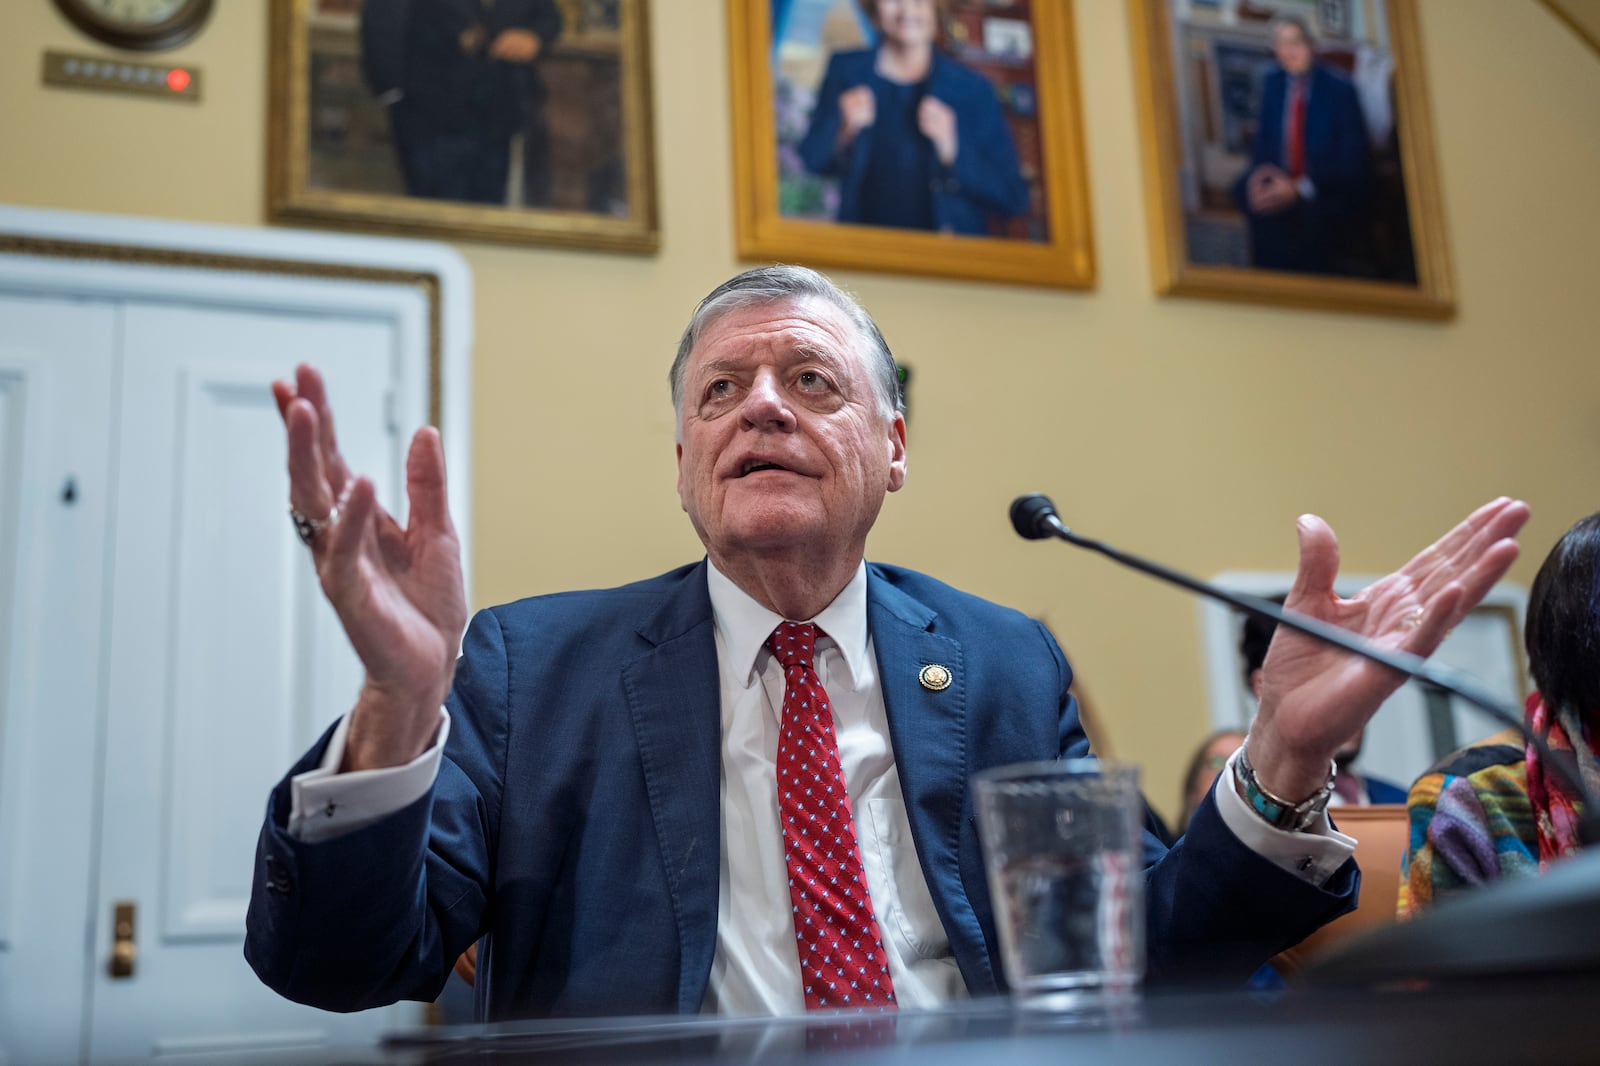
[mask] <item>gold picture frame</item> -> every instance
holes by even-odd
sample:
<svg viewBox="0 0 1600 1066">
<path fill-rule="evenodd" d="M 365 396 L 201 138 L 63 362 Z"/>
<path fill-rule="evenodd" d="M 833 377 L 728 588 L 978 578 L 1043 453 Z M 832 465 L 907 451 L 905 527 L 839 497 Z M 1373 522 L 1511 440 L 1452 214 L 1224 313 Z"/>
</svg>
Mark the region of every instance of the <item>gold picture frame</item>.
<svg viewBox="0 0 1600 1066">
<path fill-rule="evenodd" d="M 967 212 L 963 221 L 978 217 L 987 228 L 983 234 L 839 221 L 839 208 L 826 206 L 831 182 L 835 201 L 847 179 L 821 178 L 822 190 L 790 194 L 811 179 L 801 176 L 793 149 L 800 135 L 796 98 L 806 101 L 805 116 L 815 112 L 815 92 L 824 87 L 823 67 L 833 61 L 821 33 L 802 41 L 786 25 L 783 40 L 774 40 L 773 11 L 781 6 L 763 0 L 728 0 L 737 249 L 742 258 L 931 276 L 1085 289 L 1094 286 L 1095 275 L 1071 1 L 1007 3 L 991 0 L 941 0 L 942 62 L 971 72 L 958 75 L 970 87 L 974 72 L 988 80 L 989 112 L 1004 122 L 1026 191 L 1010 202 L 1027 207 L 1009 219 Z M 871 37 L 859 0 L 820 0 L 809 5 L 811 29 L 816 30 L 819 6 L 838 24 Z"/>
<path fill-rule="evenodd" d="M 512 129 L 507 148 L 495 133 L 488 155 L 477 145 L 465 149 L 472 166 L 459 165 L 440 151 L 420 152 L 415 145 L 442 143 L 417 137 L 417 109 L 427 97 L 413 87 L 409 126 L 400 128 L 405 89 L 377 90 L 402 81 L 403 66 L 380 83 L 367 58 L 379 54 L 361 21 L 362 0 L 272 0 L 267 204 L 269 221 L 464 239 L 649 253 L 659 249 L 646 0 L 550 0 L 544 11 L 559 11 L 559 32 L 531 65 L 538 73 L 514 85 L 496 84 L 495 106 L 471 110 L 473 117 L 521 106 L 521 115 L 497 120 Z M 490 48 L 487 32 L 463 29 L 459 47 Z M 437 175 L 475 173 L 481 176 L 469 190 L 452 177 L 428 185 L 430 171 Z M 504 173 L 503 196 L 496 200 L 495 176 Z"/>
<path fill-rule="evenodd" d="M 1414 0 L 1276 0 L 1271 4 L 1184 4 L 1188 20 L 1174 20 L 1175 0 L 1129 0 L 1144 156 L 1154 282 L 1157 293 L 1443 319 L 1455 314 L 1455 298 Z M 1264 18 L 1244 21 L 1245 7 L 1253 14 L 1298 14 L 1319 40 L 1317 65 L 1347 57 L 1353 68 L 1341 92 L 1358 99 L 1369 146 L 1364 179 L 1348 215 L 1313 232 L 1331 234 L 1315 265 L 1265 266 L 1254 220 L 1243 207 L 1243 184 L 1258 161 L 1264 89 L 1274 63 L 1274 31 Z"/>
</svg>

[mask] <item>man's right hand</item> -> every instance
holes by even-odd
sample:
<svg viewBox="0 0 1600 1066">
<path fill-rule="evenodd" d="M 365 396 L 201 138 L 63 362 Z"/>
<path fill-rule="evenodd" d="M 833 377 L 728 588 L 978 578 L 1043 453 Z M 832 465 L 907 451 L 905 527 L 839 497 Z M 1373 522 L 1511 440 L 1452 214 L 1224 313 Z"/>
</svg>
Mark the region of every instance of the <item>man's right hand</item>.
<svg viewBox="0 0 1600 1066">
<path fill-rule="evenodd" d="M 414 435 L 405 465 L 410 519 L 404 528 L 377 503 L 371 479 L 353 476 L 338 451 L 332 414 L 321 375 L 312 366 L 300 365 L 293 383 L 278 381 L 271 386 L 287 431 L 291 507 L 308 518 L 326 522 L 309 545 L 322 589 L 335 610 L 367 673 L 350 720 L 343 771 L 405 764 L 429 748 L 439 724 L 439 710 L 449 690 L 467 610 L 458 538 L 448 511 L 443 449 L 437 430 L 426 426 Z"/>
<path fill-rule="evenodd" d="M 518 28 L 509 28 L 500 32 L 488 46 L 488 58 L 505 62 L 523 64 L 532 63 L 542 51 L 542 40 L 537 34 L 529 30 Z"/>
</svg>

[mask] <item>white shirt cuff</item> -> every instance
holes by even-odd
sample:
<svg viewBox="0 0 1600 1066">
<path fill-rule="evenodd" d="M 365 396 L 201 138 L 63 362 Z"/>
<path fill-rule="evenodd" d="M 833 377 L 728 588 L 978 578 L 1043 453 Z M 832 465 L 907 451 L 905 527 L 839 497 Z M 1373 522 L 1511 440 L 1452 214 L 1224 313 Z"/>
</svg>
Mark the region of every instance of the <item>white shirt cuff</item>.
<svg viewBox="0 0 1600 1066">
<path fill-rule="evenodd" d="M 1317 886 L 1322 886 L 1354 852 L 1356 840 L 1334 829 L 1325 812 L 1320 813 L 1304 832 L 1282 830 L 1270 825 L 1254 812 L 1239 793 L 1235 784 L 1234 764 L 1240 753 L 1235 751 L 1218 777 L 1214 790 L 1217 808 L 1225 824 L 1245 846 L 1279 867 Z"/>
<path fill-rule="evenodd" d="M 433 746 L 406 765 L 340 773 L 350 716 L 345 714 L 332 735 L 320 767 L 295 775 L 290 782 L 291 806 L 288 822 L 288 834 L 305 844 L 319 843 L 371 825 L 417 801 L 434 786 L 451 722 L 448 712 L 441 706 L 439 728 Z"/>
<path fill-rule="evenodd" d="M 1302 200 L 1314 200 L 1316 197 L 1316 189 L 1310 178 L 1306 176 L 1302 176 L 1295 181 L 1296 191 Z"/>
</svg>

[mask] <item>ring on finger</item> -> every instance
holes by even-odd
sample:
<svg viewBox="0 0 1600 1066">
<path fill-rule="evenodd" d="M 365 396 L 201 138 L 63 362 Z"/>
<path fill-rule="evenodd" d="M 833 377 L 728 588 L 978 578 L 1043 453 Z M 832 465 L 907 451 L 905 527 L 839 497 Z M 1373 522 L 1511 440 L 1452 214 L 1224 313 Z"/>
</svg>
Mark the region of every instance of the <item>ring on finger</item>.
<svg viewBox="0 0 1600 1066">
<path fill-rule="evenodd" d="M 1425 608 L 1419 605 L 1413 608 L 1401 622 L 1402 627 L 1409 629 L 1415 629 L 1421 625 L 1425 614 Z"/>
<path fill-rule="evenodd" d="M 326 517 L 319 519 L 307 516 L 291 505 L 288 511 L 297 536 L 308 547 L 312 547 L 321 531 L 337 521 L 338 509 L 335 505 Z"/>
</svg>

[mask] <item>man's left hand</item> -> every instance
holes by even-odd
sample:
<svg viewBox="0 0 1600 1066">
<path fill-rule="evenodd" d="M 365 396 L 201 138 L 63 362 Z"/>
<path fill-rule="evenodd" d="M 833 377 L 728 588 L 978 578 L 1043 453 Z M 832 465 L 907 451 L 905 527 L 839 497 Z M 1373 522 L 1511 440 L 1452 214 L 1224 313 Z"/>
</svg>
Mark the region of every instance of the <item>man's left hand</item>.
<svg viewBox="0 0 1600 1066">
<path fill-rule="evenodd" d="M 1339 564 L 1338 540 L 1322 518 L 1307 514 L 1298 521 L 1300 565 L 1285 607 L 1342 627 L 1386 649 L 1424 656 L 1431 654 L 1454 627 L 1506 573 L 1520 551 L 1514 539 L 1530 514 L 1525 502 L 1501 498 L 1483 506 L 1401 568 L 1346 599 L 1333 592 Z M 1333 753 L 1362 727 L 1405 678 L 1388 669 L 1280 626 L 1263 665 L 1260 706 L 1250 733 L 1248 754 L 1263 788 L 1294 803 L 1310 795 L 1326 781 Z"/>
<path fill-rule="evenodd" d="M 538 56 L 542 48 L 542 39 L 535 33 L 527 29 L 511 28 L 500 32 L 489 45 L 488 54 L 492 59 L 515 63 L 530 63 Z"/>
</svg>

